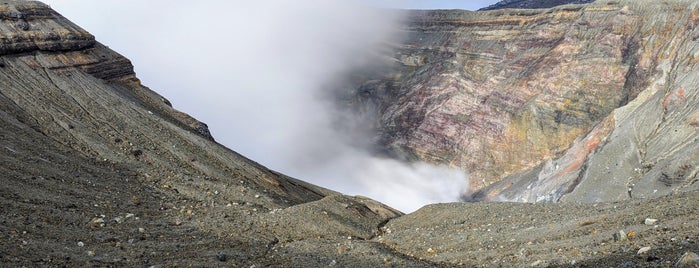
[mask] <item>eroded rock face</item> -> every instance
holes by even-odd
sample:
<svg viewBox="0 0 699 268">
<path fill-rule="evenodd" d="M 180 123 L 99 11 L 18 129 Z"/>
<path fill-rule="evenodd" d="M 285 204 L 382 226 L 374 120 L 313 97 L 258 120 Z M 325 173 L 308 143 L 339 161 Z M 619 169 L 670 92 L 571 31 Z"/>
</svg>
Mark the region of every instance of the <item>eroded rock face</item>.
<svg viewBox="0 0 699 268">
<path fill-rule="evenodd" d="M 561 5 L 570 4 L 585 4 L 590 3 L 595 1 L 593 0 L 534 0 L 504 0 L 490 6 L 481 9 L 478 11 L 483 11 L 490 10 L 510 8 L 523 9 L 534 9 L 549 8 Z"/>
<path fill-rule="evenodd" d="M 695 136 L 692 125 L 694 76 L 697 6 L 691 1 L 652 2 L 598 1 L 588 5 L 566 5 L 546 10 L 521 10 L 509 9 L 484 12 L 450 11 L 419 11 L 411 14 L 406 27 L 407 37 L 396 50 L 395 63 L 383 79 L 369 81 L 358 89 L 359 105 L 374 107 L 381 146 L 396 157 L 446 164 L 468 170 L 474 195 L 466 194 L 464 198 L 480 200 L 557 201 L 567 194 L 570 201 L 604 201 L 661 195 L 678 188 L 692 187 L 695 174 L 691 142 Z"/>
<path fill-rule="evenodd" d="M 626 78 L 649 67 L 636 65 L 633 56 L 638 48 L 637 32 L 638 18 L 620 10 L 616 5 L 592 6 L 568 6 L 550 11 L 528 10 L 512 10 L 477 13 L 462 11 L 428 11 L 412 13 L 407 29 L 408 35 L 395 57 L 400 64 L 395 78 L 382 84 L 373 83 L 362 87 L 366 102 L 379 104 L 378 124 L 382 145 L 395 154 L 407 158 L 447 164 L 469 170 L 473 190 L 477 190 L 515 172 L 533 167 L 565 150 L 575 138 L 587 132 L 614 109 L 624 104 L 639 92 L 636 84 L 628 83 Z"/>
<path fill-rule="evenodd" d="M 696 34 L 699 16 L 696 3 L 678 1 L 666 3 L 643 2 L 626 4 L 621 10 L 639 18 L 637 37 L 640 41 L 638 51 L 633 53 L 634 69 L 627 78 L 627 84 L 637 83 L 640 94 L 624 106 L 614 110 L 590 132 L 580 137 L 560 156 L 544 163 L 534 170 L 508 178 L 498 185 L 483 192 L 483 196 L 498 196 L 506 200 L 533 201 L 562 201 L 581 202 L 614 201 L 632 198 L 647 198 L 665 195 L 675 192 L 696 189 L 697 134 L 695 129 L 696 103 L 693 96 L 697 94 L 697 51 Z"/>
</svg>

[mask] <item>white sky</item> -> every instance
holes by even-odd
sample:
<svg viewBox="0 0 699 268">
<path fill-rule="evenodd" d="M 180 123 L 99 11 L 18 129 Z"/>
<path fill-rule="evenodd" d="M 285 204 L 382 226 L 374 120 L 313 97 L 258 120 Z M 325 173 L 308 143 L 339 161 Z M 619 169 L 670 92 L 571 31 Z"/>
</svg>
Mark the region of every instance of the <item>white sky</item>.
<svg viewBox="0 0 699 268">
<path fill-rule="evenodd" d="M 136 73 L 144 84 L 170 100 L 174 107 L 208 124 L 216 140 L 234 150 L 273 169 L 304 180 L 348 194 L 361 194 L 378 200 L 408 213 L 428 203 L 456 201 L 468 184 L 465 172 L 420 163 L 409 165 L 388 159 L 380 159 L 342 142 L 344 133 L 338 133 L 331 125 L 333 109 L 317 99 L 324 86 L 339 74 L 356 65 L 361 56 L 391 35 L 391 18 L 350 1 L 308 0 L 269 0 L 243 1 L 233 0 L 184 1 L 164 0 L 107 0 L 95 1 L 73 0 L 43 0 L 67 18 L 95 35 L 97 40 L 130 59 L 135 66 Z M 375 6 L 419 9 L 477 9 L 498 1 L 402 0 L 365 0 Z"/>
</svg>

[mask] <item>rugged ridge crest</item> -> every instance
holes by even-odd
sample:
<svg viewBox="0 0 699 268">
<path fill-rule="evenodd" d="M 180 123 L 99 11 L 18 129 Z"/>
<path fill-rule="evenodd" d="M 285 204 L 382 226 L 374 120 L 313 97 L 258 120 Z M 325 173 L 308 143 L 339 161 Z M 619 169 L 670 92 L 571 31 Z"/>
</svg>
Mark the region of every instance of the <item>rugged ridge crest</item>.
<svg viewBox="0 0 699 268">
<path fill-rule="evenodd" d="M 561 5 L 572 4 L 586 4 L 594 2 L 595 0 L 536 0 L 505 0 L 478 10 L 481 11 L 510 8 L 523 9 L 538 9 L 549 8 Z"/>
</svg>

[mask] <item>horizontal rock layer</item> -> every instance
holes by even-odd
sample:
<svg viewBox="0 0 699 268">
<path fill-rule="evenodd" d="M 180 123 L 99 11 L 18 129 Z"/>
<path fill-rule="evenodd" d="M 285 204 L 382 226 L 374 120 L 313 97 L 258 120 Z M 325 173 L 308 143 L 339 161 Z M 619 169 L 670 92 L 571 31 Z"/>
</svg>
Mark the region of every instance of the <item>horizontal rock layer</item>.
<svg viewBox="0 0 699 268">
<path fill-rule="evenodd" d="M 504 0 L 479 10 L 480 11 L 500 9 L 510 8 L 525 9 L 534 9 L 549 8 L 561 5 L 570 4 L 585 4 L 590 3 L 595 1 L 593 0 L 548 0 L 544 1 L 536 0 Z"/>
<path fill-rule="evenodd" d="M 614 110 L 590 131 L 576 139 L 569 148 L 559 156 L 546 161 L 534 169 L 509 177 L 492 187 L 479 193 L 480 198 L 495 197 L 504 200 L 535 202 L 540 201 L 556 201 L 583 202 L 616 201 L 633 198 L 651 198 L 699 188 L 697 183 L 698 139 L 696 128 L 696 98 L 699 81 L 696 75 L 698 69 L 699 43 L 697 39 L 697 27 L 699 23 L 699 10 L 694 2 L 677 1 L 665 3 L 646 2 L 628 3 L 620 10 L 638 18 L 636 37 L 639 41 L 630 57 L 633 63 L 631 71 L 627 76 L 625 85 L 633 85 L 640 93 L 628 103 Z"/>
<path fill-rule="evenodd" d="M 491 199 L 507 187 L 514 192 L 502 199 L 528 201 L 556 201 L 588 180 L 598 181 L 581 192 L 587 193 L 607 188 L 605 182 L 616 184 L 635 184 L 636 173 L 609 178 L 602 172 L 581 171 L 587 175 L 577 176 L 579 170 L 591 170 L 588 155 L 603 149 L 612 132 L 631 134 L 620 129 L 619 114 L 624 114 L 624 119 L 656 117 L 650 107 L 647 114 L 634 111 L 653 94 L 670 90 L 674 95 L 660 97 L 663 101 L 654 111 L 667 110 L 666 105 L 677 105 L 690 95 L 690 80 L 681 92 L 671 88 L 676 81 L 664 81 L 693 70 L 696 6 L 690 1 L 652 2 L 599 1 L 588 5 L 567 5 L 545 10 L 523 10 L 509 9 L 479 12 L 449 10 L 412 12 L 405 24 L 406 38 L 395 50 L 394 65 L 386 69 L 383 77 L 373 77 L 358 87 L 353 105 L 363 111 L 374 111 L 379 144 L 389 154 L 409 160 L 421 160 L 461 168 L 469 173 L 472 193 L 466 193 L 465 198 L 491 184 L 494 190 L 482 190 L 472 198 Z M 539 186 L 530 181 L 535 173 L 539 181 L 548 176 L 565 176 L 557 186 Z M 585 198 L 581 200 L 616 200 L 629 195 L 623 189 L 611 196 Z M 628 159 L 630 152 L 610 152 L 609 157 Z M 536 194 L 524 198 L 521 187 L 538 189 Z M 660 136 L 675 136 L 673 129 L 659 129 Z M 647 164 L 634 164 L 631 169 L 648 169 Z M 687 173 L 691 174 L 693 164 L 688 162 Z M 676 142 L 684 142 L 689 138 L 681 137 Z M 652 188 L 659 194 L 668 191 Z M 645 159 L 655 164 L 658 159 Z M 692 111 L 686 111 L 684 117 L 690 116 Z"/>
<path fill-rule="evenodd" d="M 29 52 L 37 50 L 48 51 L 53 51 L 74 50 L 93 46 L 96 42 L 93 35 L 83 30 L 57 13 L 48 8 L 45 4 L 33 1 L 7 1 L 0 4 L 0 14 L 2 36 L 0 36 L 0 55 L 24 52 Z"/>
<path fill-rule="evenodd" d="M 531 168 L 565 150 L 575 138 L 585 133 L 613 110 L 634 97 L 640 89 L 626 79 L 635 73 L 645 71 L 648 66 L 636 66 L 633 56 L 638 48 L 636 32 L 637 18 L 621 11 L 622 7 L 616 5 L 562 6 L 552 11 L 528 10 L 508 10 L 479 13 L 459 11 L 429 11 L 412 13 L 407 25 L 407 37 L 396 53 L 396 71 L 381 83 L 366 84 L 361 89 L 363 102 L 378 106 L 378 124 L 382 146 L 396 155 L 409 159 L 420 159 L 462 168 L 470 172 L 472 189 L 476 190 L 521 170 Z"/>
</svg>

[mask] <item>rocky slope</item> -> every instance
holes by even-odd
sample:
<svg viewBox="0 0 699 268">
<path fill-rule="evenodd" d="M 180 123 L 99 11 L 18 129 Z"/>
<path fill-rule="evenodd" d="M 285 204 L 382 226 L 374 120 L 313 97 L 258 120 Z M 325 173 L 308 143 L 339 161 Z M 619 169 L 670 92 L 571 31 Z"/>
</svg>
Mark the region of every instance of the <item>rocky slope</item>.
<svg viewBox="0 0 699 268">
<path fill-rule="evenodd" d="M 468 194 L 464 198 L 528 201 L 557 201 L 564 195 L 575 191 L 567 201 L 610 201 L 629 198 L 628 188 L 633 186 L 632 198 L 664 195 L 676 189 L 696 189 L 692 149 L 694 137 L 692 96 L 695 49 L 696 7 L 692 1 L 654 2 L 599 1 L 588 5 L 565 5 L 546 10 L 528 10 L 508 9 L 483 12 L 446 11 L 425 11 L 412 13 L 406 25 L 407 38 L 396 50 L 394 66 L 385 69 L 383 77 L 367 79 L 355 92 L 353 105 L 363 111 L 373 111 L 381 146 L 390 154 L 410 160 L 423 160 L 463 168 L 470 174 L 472 195 Z"/>
<path fill-rule="evenodd" d="M 158 265 L 179 266 L 215 264 L 229 259 L 237 263 L 264 263 L 274 245 L 308 238 L 319 239 L 316 246 L 334 241 L 346 242 L 348 237 L 365 240 L 378 233 L 377 227 L 400 213 L 368 199 L 349 197 L 293 179 L 269 170 L 215 143 L 204 124 L 172 108 L 167 100 L 139 83 L 128 60 L 95 41 L 94 37 L 41 3 L 30 1 L 10 1 L 0 5 L 0 115 L 2 196 L 1 247 L 3 266 L 115 266 Z M 360 242 L 358 246 L 377 255 L 365 262 L 383 262 L 382 254 L 412 262 L 377 244 Z M 303 256 L 292 246 L 268 263 L 277 263 L 291 253 L 298 262 L 314 261 L 317 256 Z"/>
<path fill-rule="evenodd" d="M 424 267 L 445 266 L 618 266 L 671 266 L 687 252 L 699 252 L 696 190 L 655 199 L 593 204 L 567 204 L 470 203 L 430 205 L 408 216 L 367 198 L 347 196 L 273 172 L 216 143 L 204 124 L 172 108 L 167 100 L 139 83 L 128 60 L 95 41 L 94 37 L 41 3 L 32 1 L 5 1 L 0 4 L 0 174 L 0 263 L 4 266 L 129 266 L 157 267 L 186 266 L 369 267 L 392 266 Z M 653 83 L 659 90 L 648 92 L 645 83 L 626 83 L 624 69 L 644 70 L 628 62 L 618 62 L 618 48 L 598 47 L 594 41 L 582 42 L 595 48 L 589 58 L 570 58 L 588 64 L 584 67 L 569 67 L 566 71 L 578 75 L 595 74 L 604 76 L 598 87 L 612 90 L 617 83 L 633 98 L 605 100 L 601 96 L 577 99 L 568 105 L 611 110 L 595 117 L 571 108 L 572 119 L 565 119 L 567 129 L 580 131 L 595 139 L 593 133 L 608 133 L 602 130 L 635 116 L 607 105 L 644 108 L 645 101 L 656 99 L 669 110 L 657 111 L 673 122 L 681 122 L 672 109 L 684 110 L 692 95 L 689 85 L 675 98 L 664 98 L 661 84 Z M 421 48 L 407 43 L 398 69 L 412 71 L 404 77 L 429 78 L 436 84 L 424 87 L 437 92 L 437 81 L 461 81 L 434 71 L 451 66 L 447 56 L 458 54 L 450 48 L 451 27 L 471 24 L 486 29 L 481 20 L 507 24 L 537 25 L 562 23 L 582 13 L 597 14 L 602 10 L 621 25 L 639 26 L 618 16 L 622 13 L 642 12 L 647 4 L 620 3 L 537 11 L 469 13 L 451 12 L 447 16 L 478 18 L 478 24 L 467 19 L 434 24 L 428 21 L 411 25 L 431 29 L 431 40 L 442 40 L 446 46 Z M 553 110 L 559 93 L 534 82 L 522 94 L 543 99 L 522 104 L 538 114 Z M 486 134 L 498 133 L 502 118 L 509 114 L 495 103 L 522 102 L 514 95 L 492 94 L 490 107 L 500 115 L 478 115 L 492 124 L 480 123 Z M 531 71 L 513 77 L 532 82 L 536 77 L 552 75 L 564 85 L 574 80 L 535 61 Z M 654 40 L 662 59 L 679 59 L 683 53 L 667 55 L 665 49 L 673 44 Z M 483 85 L 494 79 L 487 75 L 494 65 L 482 64 L 482 69 L 473 69 Z M 494 60 L 484 53 L 464 54 L 463 61 L 488 63 Z M 672 1 L 672 12 L 685 15 L 691 4 Z M 472 43 L 472 48 L 493 47 L 503 41 L 488 39 Z M 677 64 L 668 66 L 667 78 L 690 77 L 672 75 L 675 70 L 692 68 Z M 419 13 L 418 22 L 443 13 Z M 554 148 L 563 142 L 530 141 Z M 669 135 L 652 132 L 658 143 Z M 533 128 L 521 115 L 521 129 Z M 415 108 L 415 119 L 430 119 Z M 427 107 L 436 101 L 433 97 L 419 102 Z M 531 41 L 531 51 L 538 51 L 538 41 Z M 643 224 L 646 217 L 658 220 L 649 225 Z M 651 249 L 637 255 L 638 250 L 647 246 Z M 424 51 L 428 54 L 406 54 L 411 51 Z M 692 262 L 692 254 L 686 256 L 685 264 Z M 572 85 L 564 92 L 578 92 Z M 536 166 L 533 159 L 522 166 Z M 646 157 L 662 152 L 646 151 Z M 515 64 L 511 73 L 522 72 Z M 662 33 L 682 36 L 680 31 Z M 384 89 L 399 90 L 387 83 Z M 455 82 L 453 93 L 461 90 Z M 521 58 L 522 65 L 533 61 Z M 426 95 L 415 91 L 411 96 Z M 396 119 L 402 110 L 395 109 Z M 608 122 L 611 113 L 616 121 Z"/>
</svg>

